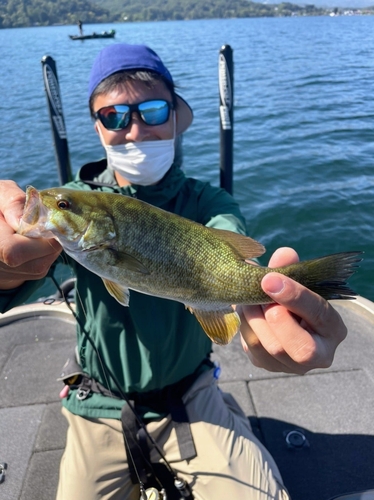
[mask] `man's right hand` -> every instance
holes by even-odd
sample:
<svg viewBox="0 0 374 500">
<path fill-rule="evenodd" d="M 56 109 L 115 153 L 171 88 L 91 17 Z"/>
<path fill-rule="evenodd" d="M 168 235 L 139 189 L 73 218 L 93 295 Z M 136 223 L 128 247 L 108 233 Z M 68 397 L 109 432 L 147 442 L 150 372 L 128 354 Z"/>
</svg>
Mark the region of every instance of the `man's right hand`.
<svg viewBox="0 0 374 500">
<path fill-rule="evenodd" d="M 26 281 L 31 280 L 38 280 L 42 278 L 47 274 L 50 267 L 60 253 L 62 249 L 59 243 L 53 239 L 37 239 L 24 237 L 16 233 L 23 210 L 25 199 L 25 194 L 14 181 L 0 181 L 0 289 L 5 290 L 15 288 L 21 285 Z"/>
</svg>

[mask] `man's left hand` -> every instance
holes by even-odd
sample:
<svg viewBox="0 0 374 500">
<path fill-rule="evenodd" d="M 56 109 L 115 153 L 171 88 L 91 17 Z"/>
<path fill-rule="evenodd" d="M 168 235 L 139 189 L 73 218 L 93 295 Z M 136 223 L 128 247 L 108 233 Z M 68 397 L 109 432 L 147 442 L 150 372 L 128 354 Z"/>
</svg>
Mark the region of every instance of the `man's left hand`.
<svg viewBox="0 0 374 500">
<path fill-rule="evenodd" d="M 343 341 L 347 334 L 347 329 L 342 319 L 336 310 L 323 298 L 291 279 L 279 273 L 269 273 L 262 280 L 262 289 L 277 303 L 261 306 L 241 306 L 237 308 L 241 319 L 241 332 L 243 348 L 254 365 L 275 372 L 280 372 L 303 374 L 314 368 L 325 368 L 331 366 L 337 346 Z M 274 253 L 269 262 L 269 267 L 278 267 L 298 262 L 298 255 L 292 248 L 281 248 Z"/>
</svg>

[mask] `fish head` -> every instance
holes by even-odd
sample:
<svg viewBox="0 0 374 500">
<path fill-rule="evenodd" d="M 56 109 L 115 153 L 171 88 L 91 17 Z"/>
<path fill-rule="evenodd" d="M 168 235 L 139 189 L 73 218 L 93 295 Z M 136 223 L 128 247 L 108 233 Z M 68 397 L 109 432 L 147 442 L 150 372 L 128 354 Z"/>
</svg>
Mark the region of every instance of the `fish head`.
<svg viewBox="0 0 374 500">
<path fill-rule="evenodd" d="M 65 188 L 52 188 L 40 191 L 29 185 L 26 192 L 26 200 L 23 214 L 21 218 L 18 233 L 25 236 L 37 238 L 56 238 L 66 250 L 77 250 L 83 246 L 85 241 L 85 236 L 92 222 L 92 212 L 95 208 L 89 204 L 90 197 L 82 203 L 84 196 L 84 192 Z"/>
</svg>

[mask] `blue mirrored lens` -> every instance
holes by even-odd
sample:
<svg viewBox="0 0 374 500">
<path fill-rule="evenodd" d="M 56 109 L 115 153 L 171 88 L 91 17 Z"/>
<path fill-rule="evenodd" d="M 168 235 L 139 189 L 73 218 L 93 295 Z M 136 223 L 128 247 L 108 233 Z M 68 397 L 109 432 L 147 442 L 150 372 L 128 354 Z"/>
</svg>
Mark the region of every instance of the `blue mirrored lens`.
<svg viewBox="0 0 374 500">
<path fill-rule="evenodd" d="M 110 130 L 120 130 L 126 128 L 129 123 L 130 119 L 130 107 L 126 105 L 115 105 L 106 107 L 99 110 L 97 114 L 102 123 L 104 127 Z"/>
<path fill-rule="evenodd" d="M 169 116 L 169 103 L 163 100 L 155 100 L 138 104 L 139 113 L 143 121 L 148 125 L 159 125 L 163 124 L 168 120 Z"/>
</svg>

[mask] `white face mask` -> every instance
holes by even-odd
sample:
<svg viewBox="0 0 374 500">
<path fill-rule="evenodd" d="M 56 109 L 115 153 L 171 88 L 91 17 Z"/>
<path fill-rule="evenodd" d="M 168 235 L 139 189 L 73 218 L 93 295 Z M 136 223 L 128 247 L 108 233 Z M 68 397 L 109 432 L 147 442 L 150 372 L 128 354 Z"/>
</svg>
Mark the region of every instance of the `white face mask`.
<svg viewBox="0 0 374 500">
<path fill-rule="evenodd" d="M 145 186 L 154 184 L 161 180 L 170 168 L 173 162 L 175 154 L 175 138 L 167 140 L 161 140 L 137 142 L 131 142 L 119 145 L 110 146 L 105 144 L 99 125 L 98 129 L 101 141 L 107 155 L 108 167 L 117 172 L 132 184 L 141 185 Z"/>
</svg>

